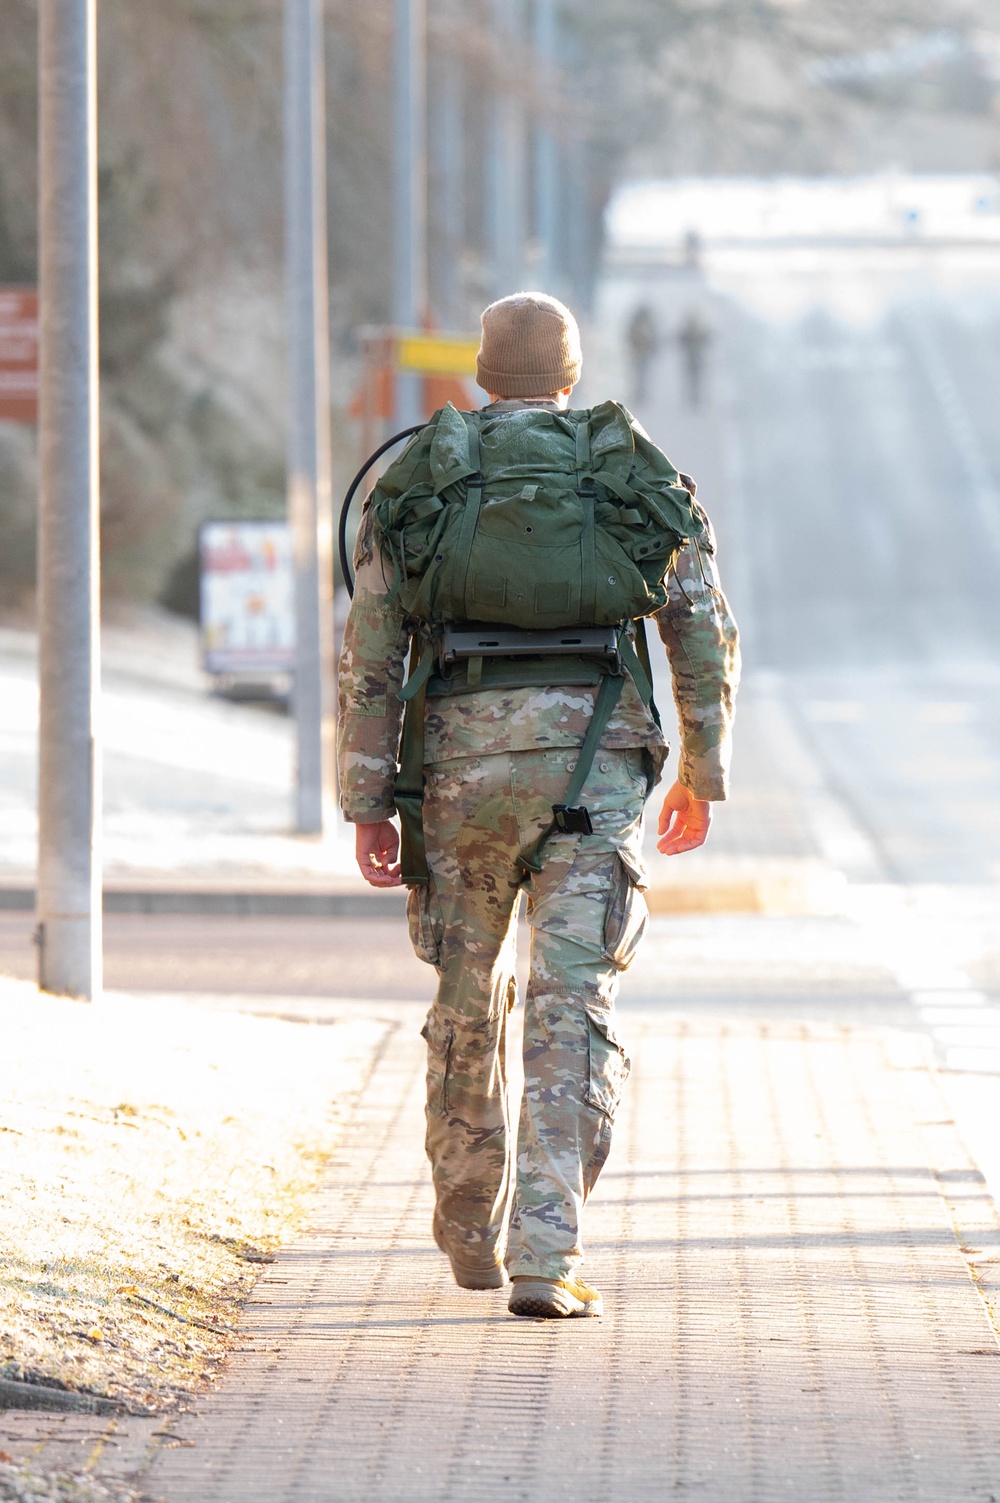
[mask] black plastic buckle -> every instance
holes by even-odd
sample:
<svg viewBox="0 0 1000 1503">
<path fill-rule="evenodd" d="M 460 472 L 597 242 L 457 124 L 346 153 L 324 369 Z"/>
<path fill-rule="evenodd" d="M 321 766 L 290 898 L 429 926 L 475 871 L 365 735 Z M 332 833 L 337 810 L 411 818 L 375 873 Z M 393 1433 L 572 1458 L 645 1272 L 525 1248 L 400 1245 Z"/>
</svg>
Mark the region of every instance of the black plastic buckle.
<svg viewBox="0 0 1000 1503">
<path fill-rule="evenodd" d="M 567 833 L 590 835 L 594 833 L 591 819 L 588 809 L 582 806 L 576 807 L 569 807 L 565 805 L 553 805 L 553 814 L 556 825 L 560 831 Z"/>
</svg>

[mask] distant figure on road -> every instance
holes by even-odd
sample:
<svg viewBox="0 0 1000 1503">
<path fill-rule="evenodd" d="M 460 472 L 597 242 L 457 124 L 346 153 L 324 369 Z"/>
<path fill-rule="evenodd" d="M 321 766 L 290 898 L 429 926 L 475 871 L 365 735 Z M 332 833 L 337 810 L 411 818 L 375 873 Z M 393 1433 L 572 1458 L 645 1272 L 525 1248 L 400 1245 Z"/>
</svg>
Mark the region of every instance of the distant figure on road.
<svg viewBox="0 0 1000 1503">
<path fill-rule="evenodd" d="M 659 346 L 659 337 L 654 314 L 648 305 L 642 303 L 635 310 L 629 322 L 626 333 L 626 342 L 629 353 L 631 369 L 631 401 L 636 405 L 645 401 L 648 393 L 649 368 Z"/>
<path fill-rule="evenodd" d="M 569 309 L 542 293 L 517 293 L 484 311 L 477 377 L 490 402 L 477 413 L 444 406 L 389 467 L 366 502 L 355 552 L 356 583 L 340 663 L 339 769 L 342 811 L 356 827 L 357 865 L 371 886 L 409 886 L 407 910 L 413 949 L 439 974 L 438 990 L 422 1032 L 427 1045 L 426 1144 L 436 1191 L 433 1235 L 461 1288 L 488 1291 L 510 1283 L 509 1310 L 526 1317 L 599 1316 L 602 1296 L 579 1277 L 583 1207 L 608 1156 L 613 1122 L 630 1067 L 614 1014 L 620 974 L 634 959 L 646 925 L 643 810 L 668 754 L 652 699 L 651 668 L 635 617 L 654 617 L 670 663 L 680 724 L 681 762 L 660 810 L 658 850 L 666 856 L 693 850 L 707 839 L 713 801 L 726 798 L 730 732 L 739 662 L 736 628 L 720 588 L 713 535 L 694 489 L 616 401 L 584 409 L 569 406 L 582 363 L 578 325 Z M 524 1089 L 517 1126 L 507 1083 L 507 1019 L 517 999 L 514 950 L 522 891 L 532 938 L 524 1024 Z"/>
<path fill-rule="evenodd" d="M 698 408 L 701 403 L 704 373 L 708 347 L 712 338 L 711 330 L 699 317 L 697 310 L 692 309 L 687 314 L 678 331 L 677 337 L 681 352 L 683 387 L 685 404 L 691 408 Z"/>
<path fill-rule="evenodd" d="M 693 228 L 689 228 L 684 235 L 683 244 L 683 265 L 691 269 L 696 270 L 700 268 L 702 256 L 702 238 L 699 232 Z"/>
</svg>

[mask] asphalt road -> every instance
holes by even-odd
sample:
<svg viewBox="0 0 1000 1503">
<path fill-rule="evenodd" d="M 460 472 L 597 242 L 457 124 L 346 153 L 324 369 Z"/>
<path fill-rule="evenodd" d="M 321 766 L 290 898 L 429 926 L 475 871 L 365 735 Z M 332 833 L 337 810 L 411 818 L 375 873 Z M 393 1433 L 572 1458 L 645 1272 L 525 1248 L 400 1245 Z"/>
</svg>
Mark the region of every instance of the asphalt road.
<svg viewBox="0 0 1000 1503">
<path fill-rule="evenodd" d="M 107 915 L 104 929 L 105 983 L 110 990 L 132 992 L 228 994 L 252 997 L 292 997 L 383 1000 L 430 1000 L 434 973 L 412 955 L 403 918 L 325 919 L 289 917 L 173 915 Z M 26 914 L 0 914 L 0 974 L 34 979 L 33 916 Z"/>
</svg>

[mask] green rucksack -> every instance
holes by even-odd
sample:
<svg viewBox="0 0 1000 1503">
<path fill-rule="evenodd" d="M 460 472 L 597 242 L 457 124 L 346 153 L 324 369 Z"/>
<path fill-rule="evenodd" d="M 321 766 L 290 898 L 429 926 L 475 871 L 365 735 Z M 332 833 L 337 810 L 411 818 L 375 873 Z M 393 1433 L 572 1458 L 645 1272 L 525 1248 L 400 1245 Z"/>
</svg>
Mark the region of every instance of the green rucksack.
<svg viewBox="0 0 1000 1503">
<path fill-rule="evenodd" d="M 530 631 L 575 626 L 610 626 L 651 614 L 665 604 L 664 575 L 681 543 L 704 533 L 704 521 L 675 470 L 617 403 L 607 402 L 593 409 L 562 412 L 528 407 L 498 412 L 460 412 L 450 404 L 436 414 L 380 479 L 371 501 L 377 537 L 395 569 L 394 592 L 408 616 L 431 627 L 476 621 Z"/>
<path fill-rule="evenodd" d="M 538 684 L 592 683 L 599 686 L 595 708 L 564 804 L 554 806 L 552 825 L 517 859 L 526 878 L 539 869 L 542 847 L 555 829 L 585 834 L 593 831 L 588 810 L 575 806 L 628 671 L 655 717 L 649 663 L 640 622 L 666 604 L 665 576 L 680 546 L 707 535 L 707 522 L 690 489 L 619 403 L 607 402 L 593 409 L 560 411 L 534 407 L 463 413 L 450 404 L 435 414 L 380 479 L 370 500 L 375 538 L 392 573 L 390 593 L 416 625 L 409 678 L 400 696 L 407 702 L 395 799 L 401 823 L 403 879 L 409 885 L 430 880 L 422 847 L 423 727 L 426 696 Z"/>
</svg>

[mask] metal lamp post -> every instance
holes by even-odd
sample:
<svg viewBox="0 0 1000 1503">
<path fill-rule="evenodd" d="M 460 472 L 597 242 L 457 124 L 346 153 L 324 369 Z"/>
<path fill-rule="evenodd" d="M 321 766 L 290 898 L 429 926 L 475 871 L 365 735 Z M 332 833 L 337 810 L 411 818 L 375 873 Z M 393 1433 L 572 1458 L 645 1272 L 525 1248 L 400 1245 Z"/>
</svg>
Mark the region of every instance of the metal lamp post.
<svg viewBox="0 0 1000 1503">
<path fill-rule="evenodd" d="M 425 0 L 396 0 L 394 49 L 393 274 L 393 320 L 398 330 L 411 330 L 421 327 L 427 312 L 427 232 L 426 23 Z M 414 425 L 423 418 L 421 377 L 413 372 L 395 372 L 395 417 L 398 428 Z"/>
<path fill-rule="evenodd" d="M 535 136 L 535 226 L 540 253 L 539 268 L 539 282 L 542 289 L 550 293 L 557 292 L 559 278 L 557 229 L 559 217 L 559 163 L 558 146 L 550 122 L 543 116 Z M 536 0 L 534 14 L 534 42 L 536 63 L 543 93 L 551 91 L 555 85 L 555 72 L 558 53 L 558 20 L 556 0 Z"/>
<path fill-rule="evenodd" d="M 499 81 L 494 98 L 494 119 L 488 138 L 488 166 L 489 236 L 494 277 L 494 296 L 502 296 L 519 291 L 523 276 L 526 233 L 525 152 L 526 129 L 523 114 L 523 101 L 517 97 L 510 77 L 512 58 L 523 46 L 525 38 L 525 0 L 492 0 L 494 40 L 503 60 L 503 78 Z"/>
<path fill-rule="evenodd" d="M 96 147 L 96 0 L 41 0 L 39 9 L 40 325 L 40 480 L 38 578 L 40 704 L 38 889 L 37 895 L 39 984 L 44 991 L 92 999 L 102 987 L 102 927 L 100 853 L 100 756 L 97 710 L 99 687 L 99 483 Z"/>
<path fill-rule="evenodd" d="M 285 183 L 289 396 L 287 496 L 294 552 L 297 645 L 294 696 L 297 744 L 296 823 L 299 833 L 322 834 L 331 817 L 334 780 L 334 731 L 333 532 L 330 464 L 328 286 L 326 212 L 325 94 L 321 0 L 285 0 Z"/>
</svg>

